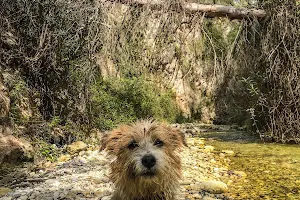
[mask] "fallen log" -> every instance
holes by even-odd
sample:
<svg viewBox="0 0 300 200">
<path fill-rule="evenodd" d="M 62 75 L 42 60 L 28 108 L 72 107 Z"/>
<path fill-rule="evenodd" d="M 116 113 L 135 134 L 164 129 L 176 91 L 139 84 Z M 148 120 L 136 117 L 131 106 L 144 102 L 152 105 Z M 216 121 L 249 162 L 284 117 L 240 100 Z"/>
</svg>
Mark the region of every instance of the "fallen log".
<svg viewBox="0 0 300 200">
<path fill-rule="evenodd" d="M 175 6 L 170 5 L 171 10 L 176 10 L 180 11 L 181 10 L 187 13 L 196 13 L 198 12 L 205 13 L 205 17 L 211 18 L 216 17 L 226 17 L 233 20 L 234 19 L 249 19 L 256 18 L 261 19 L 265 17 L 267 13 L 263 10 L 257 9 L 237 8 L 233 6 L 228 6 L 213 4 L 215 5 L 210 5 L 194 3 L 189 3 L 181 2 L 178 7 L 178 3 L 173 5 Z M 161 0 L 107 0 L 107 1 L 125 4 L 137 6 L 148 6 L 152 9 L 161 9 L 165 6 L 165 2 Z M 180 7 L 180 9 L 177 8 Z"/>
</svg>

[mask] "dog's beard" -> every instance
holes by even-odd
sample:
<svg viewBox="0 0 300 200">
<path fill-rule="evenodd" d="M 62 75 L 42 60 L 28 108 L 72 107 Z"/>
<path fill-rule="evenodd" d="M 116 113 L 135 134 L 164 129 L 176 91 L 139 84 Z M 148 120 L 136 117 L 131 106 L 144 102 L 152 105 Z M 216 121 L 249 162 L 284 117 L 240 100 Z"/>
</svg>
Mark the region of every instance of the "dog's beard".
<svg viewBox="0 0 300 200">
<path fill-rule="evenodd" d="M 146 178 L 152 178 L 156 176 L 157 174 L 157 170 L 153 169 L 148 169 L 144 171 L 139 174 L 139 176 Z"/>
<path fill-rule="evenodd" d="M 136 177 L 147 178 L 152 178 L 158 175 L 159 172 L 157 168 L 155 167 L 148 169 L 144 167 L 139 164 L 133 163 L 132 167 L 131 167 L 128 169 L 132 172 L 128 172 Z"/>
</svg>

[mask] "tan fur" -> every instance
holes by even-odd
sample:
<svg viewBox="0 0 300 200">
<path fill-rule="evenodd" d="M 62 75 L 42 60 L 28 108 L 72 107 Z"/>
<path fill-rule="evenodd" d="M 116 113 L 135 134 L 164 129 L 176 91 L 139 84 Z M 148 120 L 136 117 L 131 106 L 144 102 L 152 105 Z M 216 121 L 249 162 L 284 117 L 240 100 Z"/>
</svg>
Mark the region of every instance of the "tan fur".
<svg viewBox="0 0 300 200">
<path fill-rule="evenodd" d="M 114 182 L 116 189 L 112 197 L 112 200 L 176 200 L 175 194 L 178 187 L 178 182 L 181 177 L 181 163 L 178 153 L 181 147 L 186 144 L 184 137 L 178 130 L 170 127 L 165 124 L 161 124 L 148 120 L 143 120 L 131 125 L 122 125 L 103 138 L 102 145 L 102 149 L 106 149 L 112 158 L 110 179 Z M 141 161 L 144 155 L 152 154 L 156 159 L 156 164 L 151 169 L 144 166 Z M 153 171 L 153 175 L 149 176 L 145 175 L 149 170 Z M 136 147 L 131 148 L 130 144 L 135 141 Z M 161 141 L 163 145 L 158 145 L 156 141 Z"/>
</svg>

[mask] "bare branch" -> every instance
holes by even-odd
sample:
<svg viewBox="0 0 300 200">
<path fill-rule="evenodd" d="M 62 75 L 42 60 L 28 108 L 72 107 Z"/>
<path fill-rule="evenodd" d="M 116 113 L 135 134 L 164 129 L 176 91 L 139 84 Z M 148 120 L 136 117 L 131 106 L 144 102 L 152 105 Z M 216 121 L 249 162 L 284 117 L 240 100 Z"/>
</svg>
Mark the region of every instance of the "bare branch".
<svg viewBox="0 0 300 200">
<path fill-rule="evenodd" d="M 206 17 L 210 18 L 217 17 L 226 17 L 230 19 L 238 19 L 251 18 L 255 17 L 260 19 L 265 17 L 267 13 L 263 10 L 255 9 L 237 8 L 232 6 L 216 5 L 210 5 L 194 3 L 182 3 L 182 8 L 185 12 L 190 13 L 201 12 L 206 13 Z M 164 2 L 160 0 L 109 0 L 105 0 L 107 1 L 138 6 L 148 6 L 152 8 L 153 9 L 160 9 L 164 6 Z"/>
</svg>

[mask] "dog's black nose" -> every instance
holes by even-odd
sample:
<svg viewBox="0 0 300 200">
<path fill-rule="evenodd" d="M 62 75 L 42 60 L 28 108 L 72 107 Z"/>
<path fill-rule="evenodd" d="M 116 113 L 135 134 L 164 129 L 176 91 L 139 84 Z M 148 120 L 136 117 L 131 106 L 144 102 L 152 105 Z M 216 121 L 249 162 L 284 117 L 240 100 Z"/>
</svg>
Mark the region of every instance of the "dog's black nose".
<svg viewBox="0 0 300 200">
<path fill-rule="evenodd" d="M 149 154 L 147 155 L 146 155 L 142 157 L 142 163 L 145 167 L 149 168 L 153 167 L 156 163 L 156 159 L 153 155 Z"/>
</svg>

